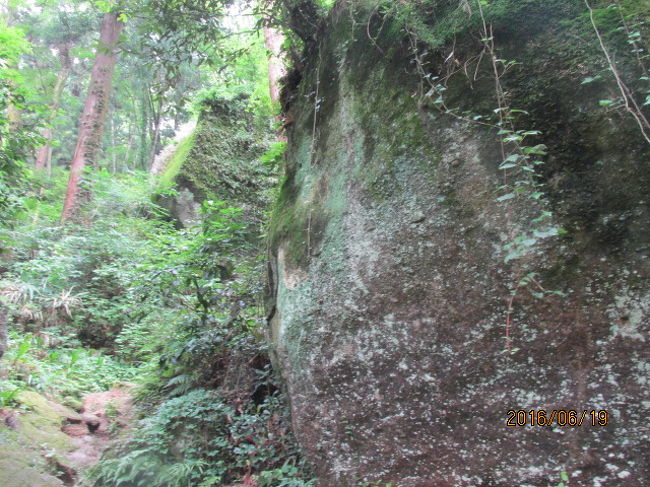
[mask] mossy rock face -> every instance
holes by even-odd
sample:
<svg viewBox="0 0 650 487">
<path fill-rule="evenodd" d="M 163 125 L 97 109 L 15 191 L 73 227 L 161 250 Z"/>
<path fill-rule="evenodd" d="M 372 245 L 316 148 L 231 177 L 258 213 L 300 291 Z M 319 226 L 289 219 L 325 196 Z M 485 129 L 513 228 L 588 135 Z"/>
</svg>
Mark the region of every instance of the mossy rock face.
<svg viewBox="0 0 650 487">
<path fill-rule="evenodd" d="M 614 485 L 624 487 L 650 485 L 647 419 L 650 415 L 650 354 L 647 344 L 650 331 L 650 214 L 648 197 L 650 149 L 625 111 L 600 108 L 599 103 L 617 90 L 605 67 L 582 2 L 494 1 L 490 13 L 500 55 L 522 63 L 501 80 L 514 106 L 528 112 L 517 120 L 518 128 L 542 131 L 532 142 L 547 145 L 549 154 L 537 175 L 546 183 L 545 197 L 496 201 L 503 183 L 499 138 L 493 129 L 443 113 L 422 97 L 422 80 L 413 63 L 408 40 L 391 20 L 346 10 L 351 1 L 336 6 L 324 35 L 314 46 L 295 93 L 285 94 L 291 118 L 286 173 L 270 229 L 270 330 L 275 356 L 290 394 L 295 434 L 315 466 L 323 486 L 355 487 L 364 482 L 392 483 L 397 487 L 557 486 L 562 471 L 570 473 L 570 486 Z M 448 80 L 447 105 L 488 117 L 496 103 L 484 55 L 475 78 L 464 79 L 462 69 Z M 460 29 L 426 55 L 434 75 L 444 77 L 452 50 L 459 60 L 479 59 L 482 48 L 474 28 Z M 507 426 L 508 410 L 588 411 L 582 427 Z M 534 228 L 534 219 L 545 210 L 550 225 L 563 227 L 567 234 L 542 239 L 520 258 L 506 262 L 504 244 Z M 620 70 L 630 78 L 631 89 L 641 91 L 633 58 L 618 43 Z M 591 426 L 591 410 L 609 412 L 608 426 Z M 447 29 L 443 9 L 425 23 Z M 536 272 L 533 286 L 518 285 L 523 276 Z M 584 77 L 602 75 L 598 82 L 582 84 Z M 540 287 L 557 293 L 538 298 Z M 508 5 L 517 21 L 507 22 Z M 616 42 L 616 33 L 606 33 L 609 42 Z M 505 341 L 506 323 L 512 346 Z"/>
<path fill-rule="evenodd" d="M 68 407 L 49 400 L 43 396 L 34 391 L 21 391 L 16 398 L 17 402 L 33 411 L 36 415 L 53 424 L 61 424 L 62 420 L 67 419 L 81 421 L 81 415 Z"/>
<path fill-rule="evenodd" d="M 18 431 L 12 431 L 0 426 L 0 486 L 5 487 L 59 487 L 65 484 L 53 474 L 51 466 L 43 455 L 50 454 L 55 451 L 48 447 L 44 449 L 42 444 L 33 443 L 38 439 L 25 434 L 22 428 Z"/>
<path fill-rule="evenodd" d="M 63 454 L 74 449 L 72 439 L 61 430 L 62 426 L 69 420 L 81 422 L 82 418 L 79 414 L 67 407 L 49 400 L 35 391 L 21 391 L 16 398 L 17 402 L 27 410 L 19 415 L 19 424 L 20 440 L 34 447 L 57 452 Z"/>
<path fill-rule="evenodd" d="M 61 487 L 65 484 L 57 478 L 42 471 L 45 466 L 36 466 L 32 465 L 30 460 L 33 453 L 31 450 L 23 449 L 19 449 L 14 445 L 3 444 L 3 440 L 0 438 L 0 484 L 4 487 Z"/>
<path fill-rule="evenodd" d="M 21 391 L 15 400 L 21 405 L 21 411 L 17 418 L 17 429 L 13 431 L 0 425 L 0 486 L 5 487 L 57 487 L 65 485 L 55 474 L 53 465 L 65 465 L 69 464 L 64 455 L 75 448 L 71 437 L 62 432 L 61 428 L 67 420 L 81 421 L 81 416 L 70 408 L 54 402 L 33 391 Z"/>
<path fill-rule="evenodd" d="M 194 133 L 180 143 L 176 153 L 172 155 L 170 162 L 161 176 L 163 186 L 173 184 L 179 192 L 175 197 L 162 197 L 160 202 L 183 227 L 198 222 L 200 204 L 206 200 L 222 200 L 231 205 L 243 208 L 248 221 L 259 226 L 269 202 L 267 194 L 272 184 L 272 171 L 259 160 L 274 139 L 271 131 L 257 128 L 245 110 L 244 100 L 212 100 L 205 107 Z"/>
</svg>

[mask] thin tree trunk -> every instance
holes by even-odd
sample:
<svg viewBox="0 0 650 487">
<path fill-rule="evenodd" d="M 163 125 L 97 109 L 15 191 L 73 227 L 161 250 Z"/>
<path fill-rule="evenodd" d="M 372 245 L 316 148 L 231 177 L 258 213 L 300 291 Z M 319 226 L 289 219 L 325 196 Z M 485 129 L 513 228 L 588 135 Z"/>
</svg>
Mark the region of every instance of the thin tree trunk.
<svg viewBox="0 0 650 487">
<path fill-rule="evenodd" d="M 46 160 L 46 173 L 48 178 L 51 178 L 52 174 L 52 147 L 53 146 L 49 145 L 48 150 L 48 152 Z"/>
<path fill-rule="evenodd" d="M 6 352 L 7 344 L 7 332 L 8 310 L 4 304 L 0 300 L 0 360 Z"/>
<path fill-rule="evenodd" d="M 147 142 L 147 140 L 149 121 L 148 105 L 144 94 L 140 97 L 141 107 L 140 132 L 140 145 L 138 157 L 138 163 L 142 171 L 146 170 Z"/>
<path fill-rule="evenodd" d="M 111 159 L 112 173 L 115 174 L 117 173 L 116 160 L 116 153 L 115 149 L 116 145 L 115 136 L 115 127 L 114 120 L 115 119 L 111 118 L 110 123 L 110 133 Z"/>
<path fill-rule="evenodd" d="M 286 75 L 286 64 L 282 54 L 282 45 L 284 42 L 284 37 L 281 31 L 269 26 L 263 26 L 263 30 L 265 41 L 265 46 L 269 52 L 268 59 L 268 72 L 270 95 L 272 102 L 277 105 L 280 101 L 280 79 Z M 284 132 L 284 127 L 278 128 L 277 135 L 277 141 L 286 142 L 286 136 Z M 279 125 L 283 122 L 283 117 L 278 113 L 275 117 Z"/>
<path fill-rule="evenodd" d="M 149 165 L 148 169 L 150 170 L 155 160 L 160 138 L 160 128 L 162 120 L 162 116 L 163 102 L 161 97 L 158 103 L 157 111 L 154 112 L 154 129 L 152 139 L 152 143 L 149 160 Z"/>
<path fill-rule="evenodd" d="M 38 149 L 34 165 L 36 170 L 42 170 L 46 168 L 48 164 L 48 160 L 50 152 L 50 143 L 52 136 L 52 130 L 50 126 L 44 128 L 41 134 L 46 143 Z"/>
<path fill-rule="evenodd" d="M 60 102 L 63 90 L 71 68 L 71 60 L 69 54 L 69 46 L 62 46 L 59 56 L 61 60 L 62 67 L 57 77 L 57 81 L 53 93 L 53 98 L 50 107 L 50 115 L 49 126 L 43 130 L 42 135 L 46 142 L 38 151 L 35 162 L 35 169 L 40 170 L 47 168 L 49 176 L 50 169 L 52 149 L 51 145 L 52 133 L 51 125 L 54 121 Z"/>
<path fill-rule="evenodd" d="M 81 118 L 77 143 L 70 169 L 70 174 L 63 211 L 62 220 L 68 220 L 76 215 L 78 208 L 80 193 L 80 182 L 85 166 L 92 164 L 96 161 L 101 145 L 105 121 L 108 110 L 112 79 L 117 58 L 117 45 L 123 24 L 118 18 L 118 13 L 107 13 L 104 17 L 99 44 L 94 65 L 91 72 L 90 86 Z"/>
<path fill-rule="evenodd" d="M 132 146 L 133 138 L 131 130 L 130 129 L 127 147 L 124 157 L 124 167 L 126 171 L 130 170 L 129 164 Z"/>
<path fill-rule="evenodd" d="M 284 42 L 284 35 L 278 30 L 269 26 L 264 26 L 263 30 L 266 48 L 270 51 L 268 60 L 269 64 L 268 71 L 270 94 L 271 98 L 274 103 L 278 103 L 280 98 L 280 80 L 286 73 L 286 68 L 284 60 L 282 56 L 282 51 L 281 47 Z"/>
</svg>

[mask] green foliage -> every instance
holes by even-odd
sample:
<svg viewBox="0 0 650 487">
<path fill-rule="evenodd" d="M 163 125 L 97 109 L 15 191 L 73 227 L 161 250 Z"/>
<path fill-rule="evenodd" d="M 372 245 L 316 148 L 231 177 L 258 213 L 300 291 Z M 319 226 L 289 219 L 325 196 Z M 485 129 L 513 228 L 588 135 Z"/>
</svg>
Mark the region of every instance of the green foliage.
<svg viewBox="0 0 650 487">
<path fill-rule="evenodd" d="M 238 360 L 266 363 L 259 307 L 263 261 L 257 257 L 258 247 L 240 209 L 218 200 L 205 200 L 201 207 L 201 225 L 178 231 L 163 221 L 167 217 L 148 198 L 152 190 L 143 177 L 116 178 L 100 171 L 85 176 L 96 199 L 82 210 L 93 224 L 82 229 L 66 228 L 66 232 L 45 232 L 45 200 L 30 205 L 41 213 L 39 226 L 26 225 L 13 235 L 18 261 L 11 267 L 15 285 L 14 313 L 15 327 L 47 327 L 46 333 L 66 338 L 68 344 L 100 338 L 101 345 L 112 348 L 118 359 L 99 358 L 111 379 L 112 364 L 129 364 L 120 379 L 130 379 L 129 374 L 137 374 L 145 382 L 138 395 L 148 419 L 138 424 L 136 438 L 123 444 L 96 469 L 98 485 L 223 485 L 229 479 L 237 479 L 251 470 L 280 485 L 313 485 L 303 478 L 281 402 L 271 394 L 260 408 L 252 399 L 232 403 L 232 397 L 208 388 L 219 386 L 228 363 Z M 94 360 L 78 349 L 64 348 L 67 352 L 54 356 L 56 366 L 37 365 L 42 388 L 73 396 L 86 387 L 85 364 Z M 80 303 L 67 302 L 71 316 L 64 310 L 55 316 L 47 316 L 49 298 L 61 290 L 68 290 L 69 297 L 76 296 Z M 19 308 L 30 305 L 44 317 L 33 316 L 30 322 L 20 317 Z M 260 372 L 256 385 L 269 380 L 268 370 Z M 68 382 L 81 373 L 74 390 Z M 55 194 L 53 188 L 43 193 L 44 200 Z M 109 380 L 99 382 L 100 387 L 107 387 Z M 238 394 L 249 394 L 253 391 L 234 391 Z M 11 350 L 19 350 L 12 341 Z"/>
<path fill-rule="evenodd" d="M 264 164 L 271 167 L 280 167 L 283 160 L 286 149 L 287 143 L 280 141 L 282 142 L 277 142 L 271 145 L 270 149 L 261 156 L 260 161 Z"/>
<path fill-rule="evenodd" d="M 5 377 L 0 382 L 1 393 L 5 406 L 10 404 L 18 392 L 25 389 L 35 390 L 46 393 L 62 402 L 80 398 L 87 393 L 103 391 L 121 382 L 132 381 L 136 376 L 137 372 L 133 367 L 114 359 L 83 348 L 71 348 L 70 344 L 63 343 L 56 335 L 48 333 L 30 334 L 20 336 L 12 331 L 8 341 L 8 351 L 3 360 L 7 365 L 4 370 Z"/>
<path fill-rule="evenodd" d="M 296 456 L 295 448 L 287 431 L 288 421 L 276 398 L 270 398 L 262 405 L 236 408 L 226 403 L 218 393 L 203 389 L 196 389 L 178 397 L 165 400 L 137 425 L 138 434 L 117 447 L 90 475 L 97 487 L 117 485 L 154 487 L 158 486 L 227 485 L 251 471 L 259 471 L 260 486 L 312 487 L 314 483 L 305 479 Z M 287 451 L 294 453 L 287 460 Z"/>
<path fill-rule="evenodd" d="M 21 387 L 15 387 L 11 389 L 6 388 L 7 381 L 2 381 L 0 384 L 0 409 L 10 407 L 15 405 L 16 398 L 22 389 Z"/>
<path fill-rule="evenodd" d="M 11 327 L 5 380 L 1 386 L 3 402 L 9 406 L 17 389 L 36 389 L 70 404 L 86 393 L 106 389 L 121 381 L 142 381 L 138 397 L 146 418 L 135 426 L 137 434 L 117 447 L 95 471 L 98 485 L 221 485 L 252 472 L 268 485 L 310 486 L 289 431 L 284 403 L 275 395 L 262 336 L 263 323 L 259 307 L 264 261 L 258 257 L 259 247 L 241 210 L 219 200 L 205 200 L 201 207 L 201 224 L 185 229 L 174 229 L 165 213 L 150 200 L 154 189 L 147 175 L 115 176 L 101 170 L 86 173 L 84 183 L 95 197 L 81 208 L 88 225 L 58 227 L 60 203 L 65 186 L 62 175 L 43 185 L 40 192 L 29 197 L 20 227 L 6 232 L 14 258 L 2 282 L 2 294 L 10 309 Z M 243 366 L 245 390 L 223 380 L 229 364 L 239 361 L 258 365 Z M 264 392 L 255 402 L 250 387 Z M 87 345 L 106 348 L 110 355 L 91 349 Z"/>
<path fill-rule="evenodd" d="M 25 38 L 25 34 L 22 29 L 15 27 L 9 27 L 3 19 L 0 19 L 0 63 L 0 75 L 3 77 L 10 76 L 14 77 L 18 75 L 17 71 L 8 72 L 9 69 L 17 64 L 20 56 L 24 54 L 30 50 L 30 44 Z"/>
<path fill-rule="evenodd" d="M 54 326 L 62 336 L 74 332 L 84 343 L 96 346 L 108 346 L 126 323 L 143 312 L 142 304 L 128 300 L 125 291 L 138 276 L 134 273 L 134 264 L 148 254 L 147 238 L 150 234 L 170 228 L 168 224 L 152 217 L 163 214 L 161 209 L 152 203 L 146 177 L 116 178 L 105 172 L 88 173 L 85 183 L 95 193 L 95 200 L 82 210 L 85 217 L 95 221 L 89 228 L 66 227 L 63 232 L 58 223 L 62 184 L 53 184 L 51 190 L 28 202 L 33 212 L 19 229 L 4 234 L 14 257 L 14 262 L 2 283 L 2 293 L 8 301 L 13 321 L 30 331 Z"/>
<path fill-rule="evenodd" d="M 315 486 L 315 481 L 301 478 L 301 469 L 293 463 L 286 461 L 281 467 L 276 469 L 263 471 L 256 477 L 259 487 L 311 487 Z"/>
<path fill-rule="evenodd" d="M 33 127 L 27 127 L 20 129 L 8 117 L 8 109 L 19 110 L 25 102 L 25 91 L 21 85 L 22 79 L 19 73 L 15 68 L 21 55 L 29 51 L 30 46 L 20 29 L 7 27 L 4 21 L 0 21 L 0 226 L 9 224 L 21 207 L 23 194 L 26 190 L 28 173 L 26 167 L 27 157 L 31 150 L 39 144 L 40 140 Z"/>
<path fill-rule="evenodd" d="M 555 487 L 569 487 L 569 481 L 570 479 L 568 474 L 566 471 L 562 471 L 559 475 L 560 481 Z"/>
<path fill-rule="evenodd" d="M 282 146 L 277 146 L 263 163 L 259 160 L 273 138 L 272 121 L 276 110 L 268 95 L 266 51 L 259 33 L 237 34 L 238 28 L 221 23 L 228 2 L 171 1 L 130 3 L 121 16 L 126 25 L 101 161 L 83 175 L 82 186 L 91 197 L 82 203 L 79 226 L 58 224 L 67 175 L 56 166 L 69 161 L 75 140 L 76 124 L 93 57 L 93 46 L 99 13 L 72 2 L 47 2 L 39 10 L 28 6 L 14 14 L 29 29 L 35 45 L 31 52 L 15 49 L 30 97 L 20 100 L 8 74 L 0 75 L 5 103 L 19 104 L 26 118 L 22 131 L 16 132 L 3 119 L 2 132 L 3 167 L 0 194 L 15 225 L 3 229 L 0 236 L 10 258 L 2 267 L 0 292 L 9 312 L 10 335 L 0 386 L 0 406 L 11 407 L 17 390 L 34 389 L 72 406 L 86 393 L 104 390 L 122 381 L 141 383 L 137 396 L 142 419 L 123 443 L 96 470 L 97 485 L 195 486 L 222 485 L 255 476 L 261 485 L 312 486 L 289 431 L 286 408 L 273 383 L 264 341 L 261 302 L 264 266 L 259 235 Z M 149 164 L 155 120 L 161 120 L 161 144 L 188 115 L 192 92 L 208 83 L 216 87 L 202 93 L 194 104 L 204 117 L 195 134 L 181 142 L 159 183 L 132 168 Z M 155 193 L 172 192 L 176 181 L 192 188 L 201 206 L 199 225 L 177 230 L 168 214 L 153 202 Z M 54 132 L 52 176 L 26 171 L 35 144 L 41 142 L 30 127 L 39 119 L 45 120 Z M 59 111 L 52 106 L 54 87 L 63 79 Z M 104 12 L 116 7 L 114 2 L 94 2 Z M 28 115 L 27 108 L 48 107 Z M 66 74 L 65 61 L 75 67 Z M 216 40 L 225 50 L 216 51 Z"/>
<path fill-rule="evenodd" d="M 195 111 L 200 111 L 210 106 L 212 100 L 245 100 L 242 109 L 251 118 L 260 132 L 268 131 L 274 116 L 278 113 L 278 108 L 273 106 L 270 97 L 268 82 L 268 57 L 263 38 L 258 31 L 244 31 L 224 41 L 224 50 L 215 53 L 211 60 L 211 65 L 216 68 L 208 73 L 208 85 L 197 93 L 194 101 Z"/>
</svg>

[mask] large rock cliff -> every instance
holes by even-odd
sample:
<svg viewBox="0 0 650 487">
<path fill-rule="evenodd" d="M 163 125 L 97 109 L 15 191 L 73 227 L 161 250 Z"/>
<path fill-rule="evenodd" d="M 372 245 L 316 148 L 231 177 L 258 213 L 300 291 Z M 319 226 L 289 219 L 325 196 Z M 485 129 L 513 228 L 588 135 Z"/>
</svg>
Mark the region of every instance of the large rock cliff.
<svg viewBox="0 0 650 487">
<path fill-rule="evenodd" d="M 602 101 L 618 94 L 582 1 L 503 1 L 485 6 L 500 57 L 520 62 L 500 79 L 511 107 L 528 111 L 515 121 L 519 129 L 543 132 L 531 141 L 546 146 L 544 164 L 537 167 L 545 195 L 509 197 L 504 191 L 503 153 L 497 129 L 476 122 L 487 121 L 496 106 L 494 83 L 473 2 L 439 2 L 440 8 L 421 12 L 432 39 L 422 39 L 379 10 L 353 10 L 348 2 L 340 2 L 316 42 L 308 44 L 308 61 L 301 72 L 294 72 L 284 98 L 290 124 L 285 178 L 270 227 L 270 336 L 291 400 L 294 430 L 316 469 L 323 486 L 392 485 L 399 487 L 556 486 L 566 471 L 572 486 L 650 486 L 650 364 L 649 360 L 650 296 L 648 290 L 650 151 L 631 115 Z M 577 410 L 581 427 L 561 426 L 563 412 L 548 426 L 507 425 L 510 410 Z M 617 55 L 622 76 L 636 81 L 640 74 L 623 41 Z M 444 103 L 426 96 L 428 76 L 445 82 Z M 589 412 L 608 412 L 605 427 Z M 641 2 L 633 2 L 638 12 L 649 14 Z"/>
</svg>

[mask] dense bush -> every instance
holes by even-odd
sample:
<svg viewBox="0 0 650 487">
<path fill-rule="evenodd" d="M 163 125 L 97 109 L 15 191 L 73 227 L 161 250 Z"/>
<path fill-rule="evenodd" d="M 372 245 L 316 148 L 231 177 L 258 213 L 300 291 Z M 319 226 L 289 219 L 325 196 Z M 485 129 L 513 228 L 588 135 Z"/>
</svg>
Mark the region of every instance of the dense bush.
<svg viewBox="0 0 650 487">
<path fill-rule="evenodd" d="M 150 487 L 155 486 L 210 486 L 227 485 L 254 472 L 258 472 L 263 485 L 289 485 L 306 487 L 313 485 L 310 481 L 302 480 L 295 449 L 288 431 L 288 423 L 281 405 L 276 398 L 269 398 L 259 406 L 235 407 L 227 402 L 216 392 L 203 389 L 196 389 L 179 397 L 165 400 L 145 419 L 137 425 L 137 434 L 119 446 L 90 475 L 97 487 L 118 485 Z"/>
</svg>

